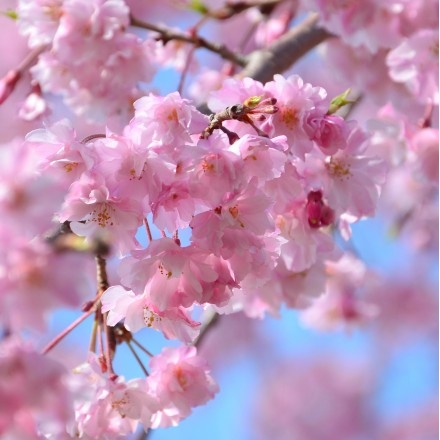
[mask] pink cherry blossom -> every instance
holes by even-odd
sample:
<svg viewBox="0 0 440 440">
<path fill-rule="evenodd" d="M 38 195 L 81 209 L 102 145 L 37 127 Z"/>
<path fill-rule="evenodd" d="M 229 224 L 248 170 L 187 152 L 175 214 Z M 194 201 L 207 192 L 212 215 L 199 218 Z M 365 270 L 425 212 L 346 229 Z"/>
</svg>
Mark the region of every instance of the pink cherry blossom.
<svg viewBox="0 0 440 440">
<path fill-rule="evenodd" d="M 199 133 L 207 126 L 207 118 L 196 111 L 196 109 L 186 100 L 181 98 L 178 92 L 174 92 L 165 97 L 161 97 L 152 95 L 142 97 L 134 103 L 135 112 L 135 116 L 127 127 L 125 133 L 136 145 L 150 146 L 156 151 L 162 153 L 166 152 L 172 156 L 174 149 L 186 143 L 192 143 L 191 134 L 195 133 Z"/>
<path fill-rule="evenodd" d="M 169 186 L 163 186 L 162 190 L 152 204 L 153 221 L 158 228 L 162 230 L 166 229 L 171 232 L 188 226 L 195 212 L 195 206 L 194 199 L 191 197 L 188 186 L 185 182 L 177 182 Z"/>
<path fill-rule="evenodd" d="M 405 2 L 401 1 L 390 3 L 385 3 L 375 0 L 369 0 L 361 3 L 352 0 L 346 1 L 332 0 L 328 1 L 322 0 L 314 0 L 313 3 L 316 7 L 320 15 L 323 25 L 331 32 L 341 36 L 344 42 L 356 47 L 363 46 L 373 53 L 377 51 L 379 47 L 392 47 L 399 43 L 400 35 L 400 16 Z"/>
<path fill-rule="evenodd" d="M 94 162 L 94 156 L 90 148 L 86 145 L 81 144 L 77 138 L 75 131 L 67 119 L 56 123 L 45 129 L 38 129 L 31 132 L 26 136 L 26 143 L 29 149 L 34 152 L 38 159 L 38 168 L 46 175 L 52 175 L 60 184 L 64 184 L 67 190 L 69 185 L 79 178 L 84 171 L 91 169 Z"/>
<path fill-rule="evenodd" d="M 142 223 L 141 208 L 134 203 L 120 198 L 115 192 L 111 193 L 102 178 L 89 174 L 82 174 L 80 179 L 72 184 L 59 215 L 60 222 L 70 220 L 72 231 L 90 239 L 102 236 L 105 240 L 107 236 L 122 254 L 138 246 L 135 234 L 138 228 Z"/>
<path fill-rule="evenodd" d="M 106 138 L 98 138 L 88 144 L 93 150 L 96 157 L 93 171 L 103 176 L 109 188 L 116 190 L 119 197 L 129 199 L 143 211 L 145 215 L 149 213 L 151 208 L 150 204 L 156 200 L 165 185 L 171 184 L 175 179 L 175 165 L 165 160 L 152 150 L 136 145 L 125 137 L 108 131 Z"/>
<path fill-rule="evenodd" d="M 30 329 L 44 330 L 47 325 L 47 318 L 48 312 L 58 307 L 76 307 L 80 306 L 92 289 L 92 282 L 88 275 L 90 275 L 87 259 L 80 255 L 70 254 L 58 254 L 48 244 L 37 239 L 29 242 L 21 237 L 10 234 L 8 238 L 2 236 L 2 242 L 6 245 L 0 252 L 0 285 L 3 292 L 0 298 L 0 321 L 5 327 L 15 331 Z M 77 272 L 71 270 L 72 266 L 82 269 Z"/>
<path fill-rule="evenodd" d="M 62 435 L 65 430 L 65 425 L 73 419 L 73 403 L 68 389 L 65 384 L 67 372 L 61 364 L 54 360 L 38 353 L 30 344 L 12 337 L 1 340 L 0 349 L 0 390 L 2 397 L 0 404 L 0 435 L 5 438 L 35 438 L 38 427 L 42 428 L 49 427 L 51 435 Z"/>
<path fill-rule="evenodd" d="M 332 224 L 334 220 L 334 214 L 333 210 L 324 203 L 322 199 L 322 192 L 318 190 L 309 192 L 307 199 L 306 210 L 310 227 L 314 228 L 318 228 L 324 226 L 328 226 Z"/>
<path fill-rule="evenodd" d="M 123 111 L 128 114 L 132 98 L 136 98 L 138 81 L 147 81 L 151 79 L 153 71 L 151 64 L 151 50 L 154 42 L 148 41 L 144 42 L 134 34 L 126 32 L 129 22 L 129 9 L 123 0 L 101 1 L 67 0 L 61 4 L 57 1 L 50 5 L 38 4 L 32 8 L 21 5 L 24 15 L 21 29 L 23 34 L 31 36 L 29 44 L 33 46 L 53 41 L 51 51 L 42 53 L 36 65 L 31 68 L 31 74 L 45 93 L 58 93 L 63 95 L 66 104 L 72 107 L 77 114 L 85 115 L 90 119 L 99 120 L 105 115 Z M 36 23 L 30 23 L 29 19 L 34 14 L 39 18 Z M 94 81 L 93 75 L 99 71 L 100 81 Z"/>
<path fill-rule="evenodd" d="M 212 302 L 220 304 L 226 301 L 230 295 L 230 289 L 236 285 L 224 262 L 210 254 L 195 247 L 191 246 L 183 248 L 176 244 L 173 239 L 163 238 L 151 243 L 146 251 L 132 252 L 132 256 L 127 258 L 122 262 L 120 271 L 123 284 L 130 287 L 138 294 L 148 292 L 148 297 L 155 310 L 163 311 L 180 306 L 189 307 L 195 303 L 202 304 L 206 302 Z"/>
<path fill-rule="evenodd" d="M 189 190 L 192 197 L 198 199 L 201 204 L 208 204 L 209 207 L 218 206 L 226 193 L 234 189 L 239 187 L 244 178 L 243 173 L 244 167 L 238 156 L 230 151 L 224 150 L 224 144 L 220 142 L 217 137 L 212 136 L 207 140 L 201 140 L 198 145 L 200 148 L 198 157 L 193 157 L 192 171 L 189 177 Z M 220 149 L 215 147 L 222 147 Z"/>
<path fill-rule="evenodd" d="M 212 92 L 209 97 L 207 104 L 210 110 L 214 112 L 218 112 L 224 110 L 226 107 L 243 103 L 249 98 L 257 96 L 268 97 L 266 92 L 264 91 L 263 84 L 248 77 L 241 79 L 237 79 L 228 77 L 223 83 L 221 88 Z M 232 120 L 228 120 L 223 124 L 226 128 L 236 133 L 240 136 L 247 134 L 255 135 L 255 131 L 249 124 L 245 124 Z M 263 124 L 257 124 L 264 132 L 267 124 L 263 122 Z"/>
<path fill-rule="evenodd" d="M 280 177 L 284 170 L 284 166 L 287 158 L 283 151 L 288 149 L 284 135 L 270 140 L 257 136 L 249 135 L 245 135 L 231 146 L 231 149 L 239 152 L 244 163 L 243 171 L 250 181 L 253 176 L 257 177 L 259 181 L 264 183 L 272 179 Z"/>
<path fill-rule="evenodd" d="M 316 153 L 308 155 L 304 163 L 297 162 L 298 172 L 315 187 L 327 188 L 325 195 L 331 208 L 337 213 L 345 213 L 347 217 L 353 220 L 374 214 L 381 187 L 385 179 L 386 173 L 386 164 L 380 157 L 366 155 L 367 144 L 365 133 L 357 126 L 351 132 L 347 140 L 347 148 L 339 151 L 334 155 L 324 158 Z"/>
<path fill-rule="evenodd" d="M 280 75 L 275 75 L 274 80 L 266 83 L 264 89 L 271 96 L 277 99 L 278 112 L 272 116 L 271 123 L 273 131 L 277 134 L 286 136 L 292 153 L 302 158 L 304 154 L 310 151 L 313 147 L 310 136 L 305 130 L 312 113 L 317 111 L 323 114 L 328 110 L 328 104 L 325 100 L 326 96 L 325 90 L 319 87 L 314 87 L 310 84 L 306 83 L 297 75 L 293 75 L 287 78 L 285 78 Z"/>
<path fill-rule="evenodd" d="M 320 114 L 316 116 L 312 113 L 308 118 L 307 124 L 304 127 L 311 140 L 315 141 L 324 154 L 329 155 L 333 155 L 339 150 L 343 150 L 347 145 L 347 140 L 350 130 L 350 125 L 341 117 L 337 115 L 324 115 Z"/>
<path fill-rule="evenodd" d="M 58 210 L 61 205 L 64 192 L 62 187 L 55 185 L 47 176 L 38 176 L 35 169 L 36 159 L 30 148 L 18 139 L 0 147 L 0 215 L 2 219 L 2 229 L 6 227 L 8 231 L 16 231 L 20 235 L 31 239 L 37 234 L 43 234 L 53 227 L 52 219 L 54 211 Z"/>
<path fill-rule="evenodd" d="M 327 261 L 327 274 L 330 275 L 327 281 L 326 291 L 324 295 L 316 299 L 312 306 L 302 312 L 301 319 L 305 324 L 321 330 L 333 330 L 345 325 L 349 329 L 355 326 L 362 324 L 378 315 L 379 309 L 376 305 L 368 302 L 359 297 L 359 291 L 356 290 L 366 282 L 366 268 L 360 261 L 355 259 L 351 255 L 345 254 L 337 262 Z"/>
<path fill-rule="evenodd" d="M 33 2 L 28 2 L 25 0 L 19 0 L 17 8 L 19 29 L 22 35 L 28 37 L 28 45 L 32 48 L 51 43 L 58 27 L 63 11 L 63 0 L 44 0 Z"/>
<path fill-rule="evenodd" d="M 210 93 L 218 89 L 222 86 L 223 82 L 227 77 L 227 73 L 222 71 L 214 70 L 204 70 L 202 66 L 201 73 L 198 74 L 197 81 L 193 82 L 190 87 L 188 91 L 189 95 L 194 101 L 198 105 L 206 102 L 209 98 Z"/>
<path fill-rule="evenodd" d="M 145 327 L 152 328 L 163 333 L 167 339 L 179 339 L 184 342 L 192 342 L 198 334 L 199 323 L 192 320 L 187 312 L 183 307 L 171 308 L 161 311 L 150 302 L 148 294 L 135 295 L 133 291 L 127 291 L 121 286 L 113 286 L 106 290 L 101 299 L 103 312 L 109 312 L 107 320 L 108 325 L 113 326 L 123 320 L 125 328 L 132 332 L 136 332 Z"/>
<path fill-rule="evenodd" d="M 417 162 L 416 167 L 418 170 L 418 175 L 422 181 L 425 180 L 435 185 L 438 185 L 439 177 L 439 133 L 438 129 L 429 128 L 425 128 L 416 133 L 411 140 L 411 145 L 413 150 L 417 155 Z"/>
<path fill-rule="evenodd" d="M 310 268 L 317 260 L 319 254 L 333 251 L 334 245 L 332 240 L 328 234 L 314 227 L 310 226 L 308 217 L 304 206 L 299 206 L 294 210 L 287 212 L 283 215 L 278 215 L 276 219 L 276 225 L 280 233 L 278 239 L 280 246 L 280 258 L 287 269 L 294 272 L 301 272 Z"/>
<path fill-rule="evenodd" d="M 167 348 L 151 360 L 151 373 L 147 380 L 153 395 L 159 400 L 160 410 L 153 415 L 152 424 L 153 428 L 159 427 L 176 426 L 180 421 L 191 413 L 193 407 L 201 405 L 212 399 L 218 391 L 218 387 L 212 378 L 206 362 L 196 354 L 196 347 L 182 347 L 178 348 Z"/>
<path fill-rule="evenodd" d="M 394 81 L 405 84 L 416 99 L 423 103 L 431 103 L 438 104 L 439 100 L 438 95 L 438 76 L 439 71 L 438 62 L 438 56 L 439 38 L 437 30 L 423 29 L 411 36 L 400 45 L 390 51 L 387 57 L 387 62 L 390 76 Z"/>
<path fill-rule="evenodd" d="M 309 269 L 299 272 L 297 272 L 287 269 L 282 259 L 279 259 L 274 276 L 277 284 L 279 284 L 282 301 L 290 308 L 302 309 L 311 305 L 313 299 L 322 294 L 325 290 L 325 285 L 327 277 L 325 271 L 325 266 L 323 261 L 319 258 Z"/>
<path fill-rule="evenodd" d="M 69 427 L 68 433 L 73 437 L 98 438 L 119 438 L 133 433 L 140 422 L 146 431 L 150 426 L 153 413 L 159 408 L 156 398 L 152 396 L 148 389 L 148 385 L 145 379 L 138 378 L 127 381 L 121 375 L 113 380 L 103 375 L 96 356 L 91 354 L 88 361 L 75 369 L 69 380 L 69 385 L 74 396 L 75 421 Z"/>
<path fill-rule="evenodd" d="M 277 6 L 274 12 L 265 17 L 260 10 L 250 9 L 248 12 L 251 17 L 258 25 L 255 35 L 255 39 L 258 46 L 262 47 L 266 47 L 279 38 L 285 33 L 289 26 L 290 21 L 297 11 L 299 4 L 299 0 L 290 0 L 277 5 Z"/>
</svg>

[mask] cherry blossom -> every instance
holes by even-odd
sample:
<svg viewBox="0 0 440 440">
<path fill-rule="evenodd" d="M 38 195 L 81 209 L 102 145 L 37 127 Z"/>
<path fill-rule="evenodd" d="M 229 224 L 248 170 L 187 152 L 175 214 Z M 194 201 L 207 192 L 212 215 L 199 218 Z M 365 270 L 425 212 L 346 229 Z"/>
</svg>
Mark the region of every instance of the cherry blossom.
<svg viewBox="0 0 440 440">
<path fill-rule="evenodd" d="M 210 375 L 206 362 L 201 357 L 197 355 L 195 347 L 181 347 L 177 349 L 166 348 L 150 362 L 152 370 L 148 380 L 151 391 L 158 400 L 161 408 L 152 418 L 152 427 L 158 427 L 175 426 L 181 419 L 186 417 L 190 414 L 193 407 L 201 405 L 213 398 L 218 391 L 218 387 Z"/>
<path fill-rule="evenodd" d="M 314 87 L 310 84 L 304 83 L 303 79 L 296 75 L 285 78 L 280 75 L 274 75 L 274 81 L 267 82 L 264 89 L 276 99 L 280 110 L 273 118 L 272 122 L 274 131 L 279 135 L 282 134 L 286 136 L 292 152 L 300 157 L 304 157 L 304 154 L 312 150 L 313 145 L 306 129 L 312 113 L 320 112 L 323 116 L 327 110 L 328 105 L 325 100 L 326 96 L 325 90 L 319 87 Z"/>
<path fill-rule="evenodd" d="M 91 355 L 89 361 L 76 368 L 69 379 L 69 384 L 74 397 L 75 420 L 69 427 L 68 432 L 72 437 L 99 438 L 119 438 L 130 434 L 134 432 L 139 422 L 143 425 L 144 429 L 148 429 L 151 423 L 151 417 L 158 408 L 158 402 L 148 391 L 148 385 L 145 379 L 134 379 L 126 382 L 121 376 L 113 380 L 102 373 L 98 359 Z"/>
<path fill-rule="evenodd" d="M 161 311 L 151 303 L 147 294 L 136 295 L 131 291 L 127 291 L 121 286 L 111 286 L 104 294 L 102 298 L 102 312 L 109 312 L 107 320 L 107 324 L 113 326 L 122 320 L 126 329 L 132 332 L 136 332 L 144 327 L 153 328 L 161 332 L 169 339 L 179 339 L 184 342 L 190 342 L 194 340 L 198 333 L 198 329 L 200 323 L 193 321 L 190 317 L 188 312 L 182 307 L 169 308 L 163 311 Z"/>
<path fill-rule="evenodd" d="M 67 372 L 63 365 L 54 360 L 40 354 L 30 344 L 11 337 L 2 340 L 0 347 L 0 389 L 3 397 L 1 403 L 0 432 L 3 436 L 11 438 L 35 438 L 39 425 L 44 431 L 45 427 L 50 428 L 51 435 L 62 435 L 65 430 L 66 423 L 70 423 L 73 418 L 73 407 L 70 393 L 65 384 Z"/>
<path fill-rule="evenodd" d="M 411 36 L 399 46 L 390 51 L 387 57 L 387 62 L 390 76 L 394 81 L 405 84 L 412 94 L 421 102 L 432 102 L 438 105 L 438 48 L 439 42 L 438 31 L 428 29 L 424 29 Z"/>
</svg>

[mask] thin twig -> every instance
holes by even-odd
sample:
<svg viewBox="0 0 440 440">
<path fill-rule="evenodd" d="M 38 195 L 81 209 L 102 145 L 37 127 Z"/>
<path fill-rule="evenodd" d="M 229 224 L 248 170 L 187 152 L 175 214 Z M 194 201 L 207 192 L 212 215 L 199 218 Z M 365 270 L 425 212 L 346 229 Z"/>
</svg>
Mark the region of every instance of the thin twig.
<svg viewBox="0 0 440 440">
<path fill-rule="evenodd" d="M 115 352 L 116 343 L 115 338 L 113 331 L 113 327 L 108 326 L 106 323 L 108 312 L 103 315 L 103 323 L 105 331 L 106 342 L 105 349 L 105 353 L 104 351 L 106 361 L 107 369 L 110 378 L 117 376 L 113 369 L 113 360 Z"/>
<path fill-rule="evenodd" d="M 146 228 L 147 233 L 149 241 L 152 242 L 153 240 L 153 239 L 151 231 L 147 218 L 144 218 L 144 224 Z"/>
<path fill-rule="evenodd" d="M 178 31 L 162 26 L 144 22 L 132 16 L 131 19 L 131 25 L 137 27 L 159 33 L 161 39 L 165 42 L 173 40 L 186 42 L 192 44 L 196 47 L 201 47 L 219 55 L 224 59 L 231 61 L 242 67 L 246 65 L 246 58 L 230 50 L 225 46 L 221 44 L 217 44 L 210 42 L 194 33 L 192 35 Z"/>
<path fill-rule="evenodd" d="M 98 330 L 98 321 L 96 320 L 95 319 L 93 323 L 92 330 L 89 345 L 89 352 L 95 353 L 96 351 L 97 332 Z"/>
<path fill-rule="evenodd" d="M 205 317 L 199 334 L 197 338 L 193 341 L 192 345 L 196 347 L 200 347 L 200 346 L 204 340 L 209 330 L 213 328 L 216 323 L 218 323 L 220 315 L 216 312 L 213 310 L 208 310 Z"/>
<path fill-rule="evenodd" d="M 140 358 L 128 340 L 126 343 L 132 353 L 139 365 L 143 372 L 144 372 L 145 376 L 149 376 L 149 374 L 147 370 L 143 364 Z"/>
<path fill-rule="evenodd" d="M 85 144 L 91 141 L 92 140 L 99 138 L 106 138 L 106 134 L 102 134 L 101 133 L 97 134 L 93 134 L 88 136 L 82 140 L 81 141 L 80 143 L 83 144 Z"/>
<path fill-rule="evenodd" d="M 65 329 L 50 342 L 46 345 L 42 351 L 42 354 L 46 354 L 48 352 L 53 348 L 76 327 L 93 313 L 95 312 L 95 311 L 94 307 L 93 307 L 89 309 L 89 310 L 79 317 L 73 322 Z"/>
<path fill-rule="evenodd" d="M 148 356 L 153 357 L 155 356 L 141 344 L 135 339 L 132 336 L 131 341 L 136 345 L 144 352 L 145 352 Z"/>
<path fill-rule="evenodd" d="M 194 53 L 196 48 L 194 47 L 193 46 L 188 54 L 185 66 L 181 74 L 177 90 L 181 96 L 183 93 L 183 91 L 185 80 L 188 74 L 191 63 L 193 59 Z"/>
</svg>

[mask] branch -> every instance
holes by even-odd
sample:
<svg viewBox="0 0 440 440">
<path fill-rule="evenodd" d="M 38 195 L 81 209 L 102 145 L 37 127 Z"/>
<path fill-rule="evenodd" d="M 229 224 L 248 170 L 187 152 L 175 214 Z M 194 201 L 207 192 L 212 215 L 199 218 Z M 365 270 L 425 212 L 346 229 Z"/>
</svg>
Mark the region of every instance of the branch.
<svg viewBox="0 0 440 440">
<path fill-rule="evenodd" d="M 239 73 L 238 77 L 250 77 L 256 80 L 264 83 L 271 80 L 275 74 L 283 72 L 289 68 L 299 59 L 316 46 L 333 35 L 317 25 L 319 17 L 317 13 L 312 13 L 302 22 L 290 30 L 268 48 L 257 50 L 248 55 L 248 61 L 244 69 Z"/>
<path fill-rule="evenodd" d="M 218 313 L 213 310 L 208 310 L 206 315 L 202 324 L 202 326 L 199 334 L 197 338 L 193 341 L 192 345 L 198 348 L 199 348 L 206 336 L 209 331 L 214 325 L 218 323 L 220 316 Z"/>
<path fill-rule="evenodd" d="M 246 66 L 246 58 L 230 50 L 224 45 L 212 43 L 194 33 L 192 34 L 176 31 L 163 26 L 147 23 L 140 20 L 132 16 L 131 19 L 131 25 L 137 27 L 153 31 L 160 34 L 160 39 L 164 41 L 165 43 L 171 40 L 182 41 L 193 44 L 196 47 L 201 47 L 219 55 L 224 59 L 228 60 L 242 67 Z"/>
</svg>

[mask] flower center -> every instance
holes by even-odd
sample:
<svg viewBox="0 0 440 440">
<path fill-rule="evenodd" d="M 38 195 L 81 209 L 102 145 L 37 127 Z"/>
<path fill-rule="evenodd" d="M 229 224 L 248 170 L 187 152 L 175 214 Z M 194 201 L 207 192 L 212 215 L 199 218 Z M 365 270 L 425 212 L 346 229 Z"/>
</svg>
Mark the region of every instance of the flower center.
<svg viewBox="0 0 440 440">
<path fill-rule="evenodd" d="M 335 157 L 330 157 L 326 164 L 326 168 L 331 175 L 341 180 L 348 180 L 351 176 L 350 168 L 350 164 L 343 161 L 344 160 L 333 158 Z"/>
<path fill-rule="evenodd" d="M 107 226 L 112 226 L 114 225 L 110 211 L 115 209 L 113 208 L 108 205 L 104 203 L 105 204 L 101 204 L 100 208 L 93 210 L 91 214 L 91 221 L 92 221 L 96 222 L 99 226 L 103 228 Z"/>
<path fill-rule="evenodd" d="M 64 168 L 67 173 L 69 173 L 76 169 L 78 166 L 79 165 L 78 162 L 71 162 L 64 165 Z"/>
<path fill-rule="evenodd" d="M 143 310 L 143 314 L 144 322 L 147 327 L 152 327 L 155 322 L 157 323 L 161 321 L 162 319 L 161 317 L 148 308 L 148 306 L 144 306 Z"/>
<path fill-rule="evenodd" d="M 293 130 L 297 125 L 299 121 L 297 110 L 293 108 L 287 107 L 283 107 L 281 110 L 281 119 L 286 126 L 289 130 Z"/>
</svg>

